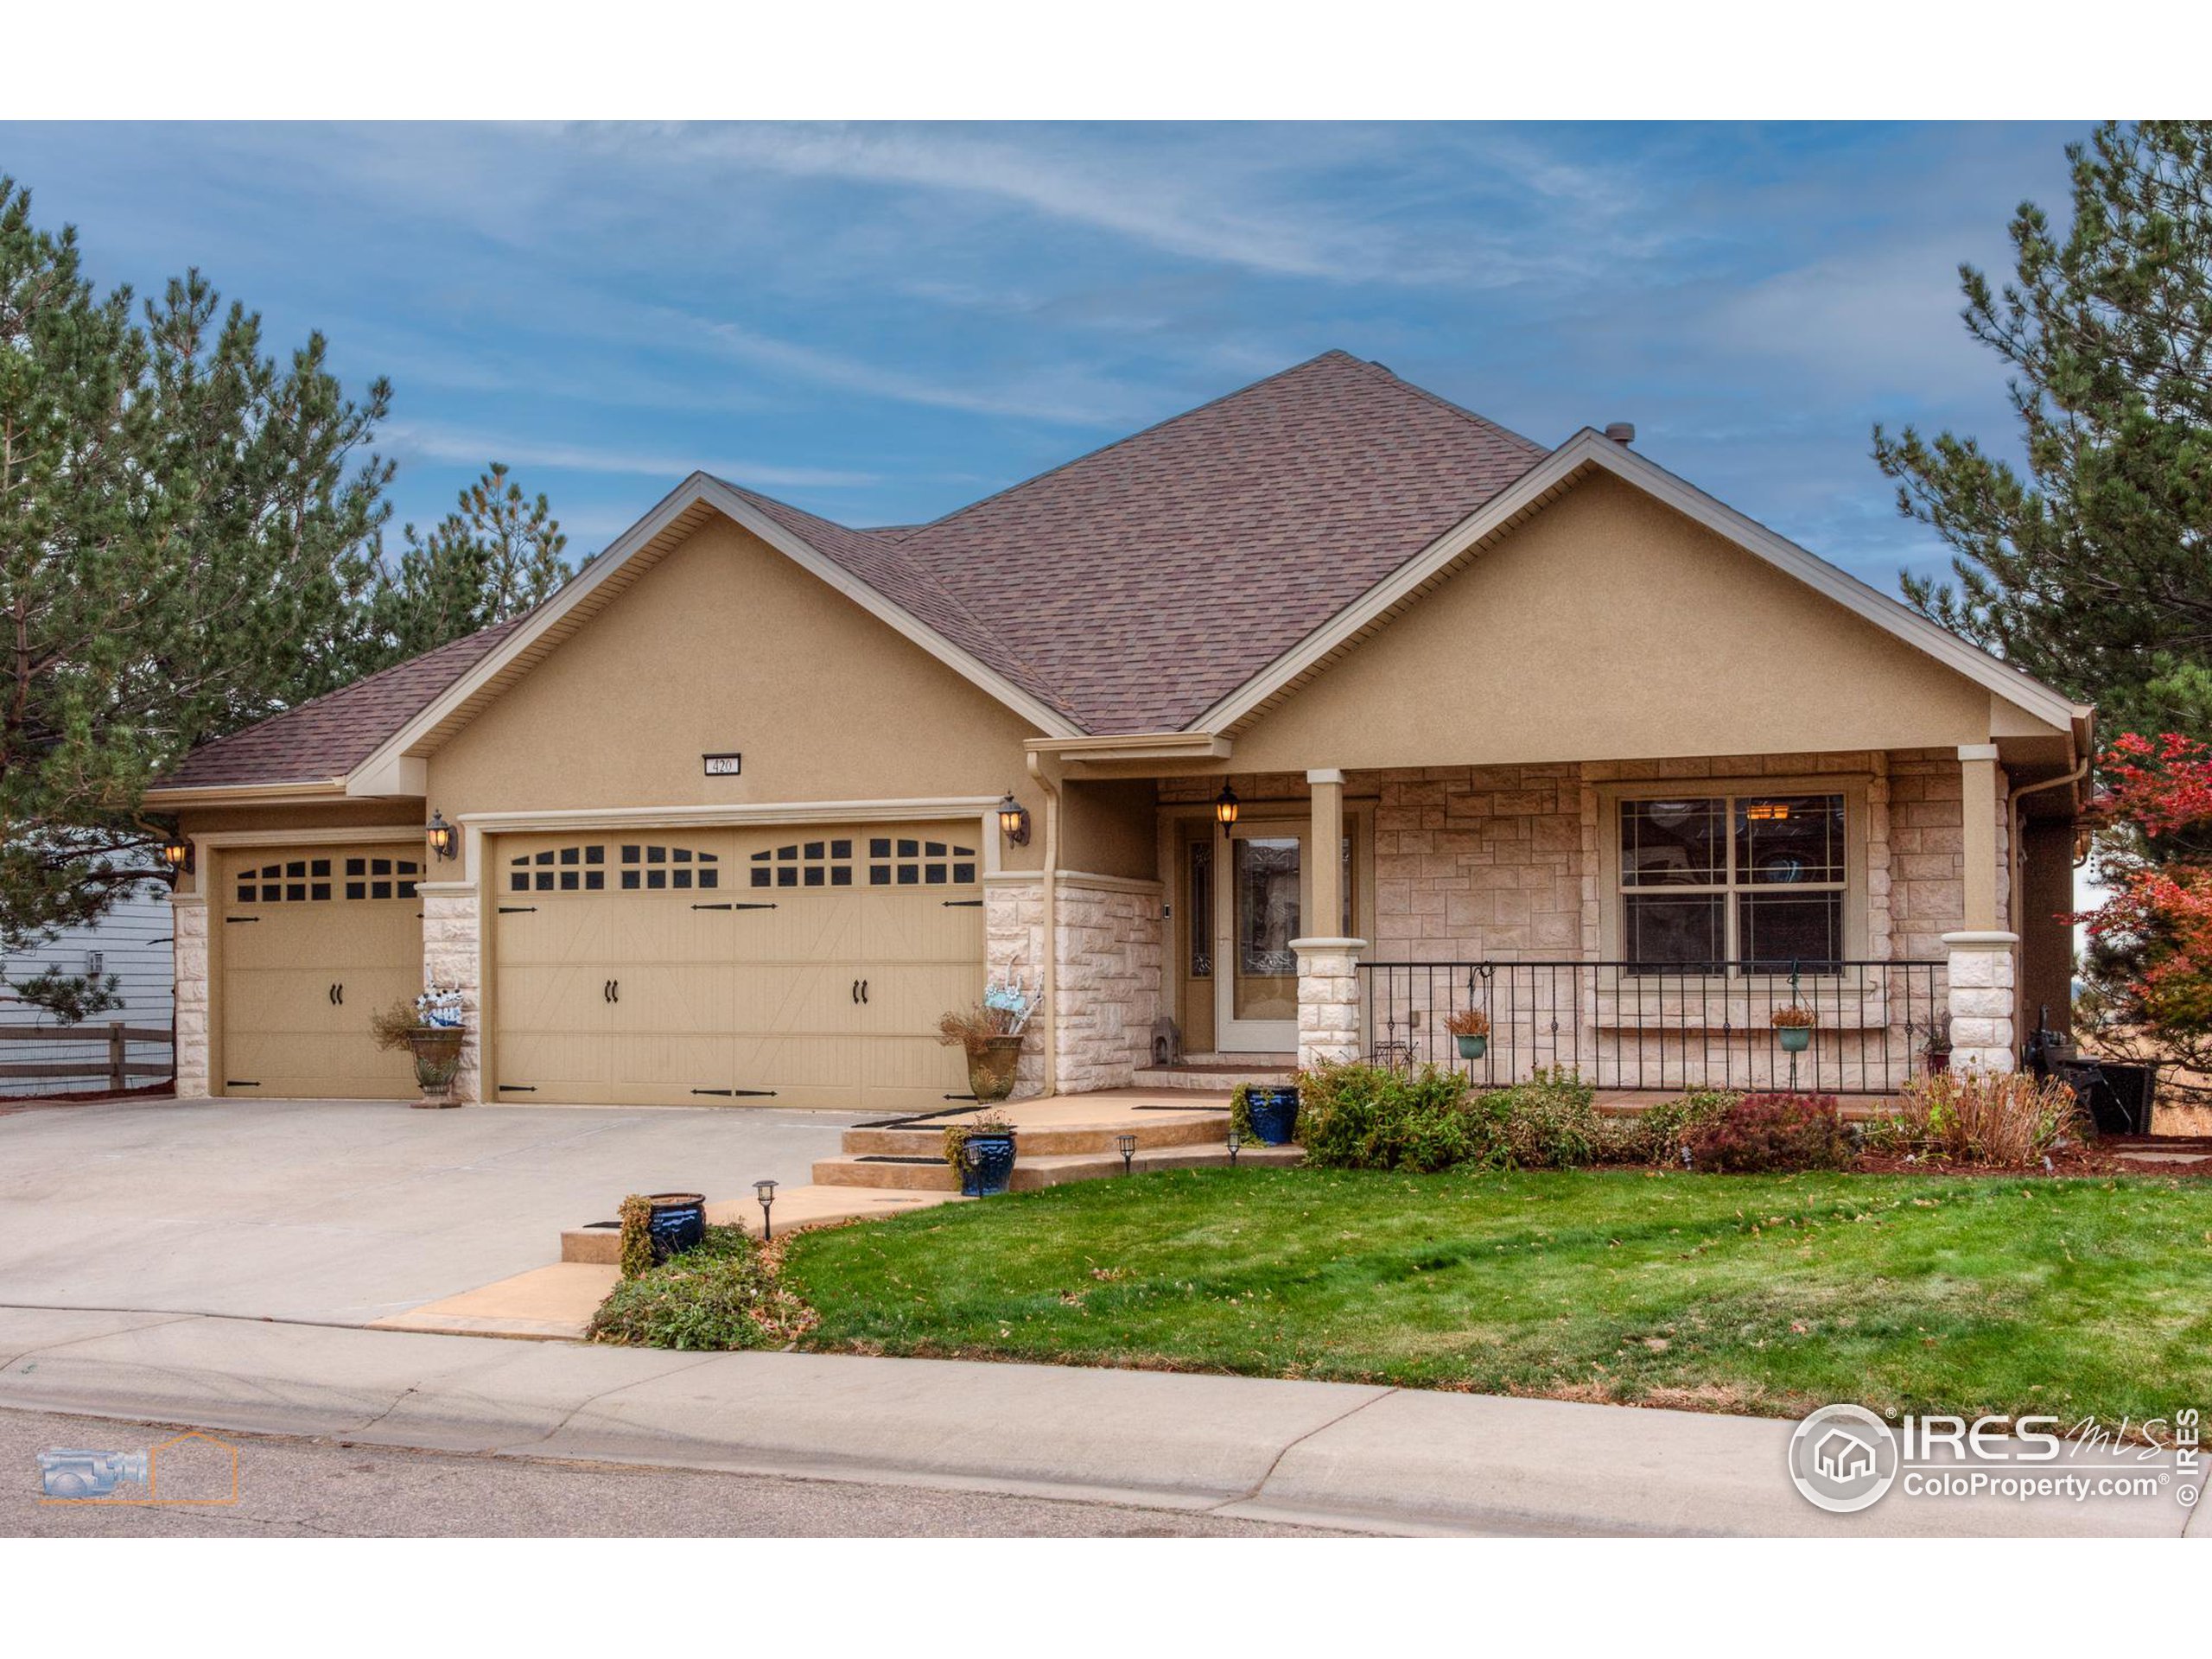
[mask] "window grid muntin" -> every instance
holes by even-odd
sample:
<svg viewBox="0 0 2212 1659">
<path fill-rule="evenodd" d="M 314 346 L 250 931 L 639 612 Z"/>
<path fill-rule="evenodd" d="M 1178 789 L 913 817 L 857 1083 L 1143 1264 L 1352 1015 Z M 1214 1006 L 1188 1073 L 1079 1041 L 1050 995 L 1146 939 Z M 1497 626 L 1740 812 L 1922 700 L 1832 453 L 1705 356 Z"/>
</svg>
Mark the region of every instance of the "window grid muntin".
<svg viewBox="0 0 2212 1659">
<path fill-rule="evenodd" d="M 1613 829 L 1620 957 L 1631 970 L 1674 969 L 1747 976 L 1789 973 L 1789 960 L 1754 956 L 1745 950 L 1746 913 L 1756 913 L 1758 898 L 1804 901 L 1824 899 L 1829 915 L 1829 955 L 1796 957 L 1800 974 L 1836 973 L 1847 951 L 1845 898 L 1850 885 L 1850 796 L 1832 788 L 1624 796 L 1616 801 Z M 1718 818 L 1722 851 L 1719 881 L 1638 880 L 1629 831 L 1655 805 L 1675 801 Z M 1819 880 L 1761 880 L 1741 867 L 1758 840 L 1751 825 L 1772 819 L 1749 817 L 1752 806 L 1808 804 L 1829 817 L 1824 869 L 1834 873 Z M 1713 958 L 1645 958 L 1638 953 L 1643 911 L 1667 904 L 1687 907 L 1704 899 L 1717 926 L 1720 954 Z"/>
</svg>

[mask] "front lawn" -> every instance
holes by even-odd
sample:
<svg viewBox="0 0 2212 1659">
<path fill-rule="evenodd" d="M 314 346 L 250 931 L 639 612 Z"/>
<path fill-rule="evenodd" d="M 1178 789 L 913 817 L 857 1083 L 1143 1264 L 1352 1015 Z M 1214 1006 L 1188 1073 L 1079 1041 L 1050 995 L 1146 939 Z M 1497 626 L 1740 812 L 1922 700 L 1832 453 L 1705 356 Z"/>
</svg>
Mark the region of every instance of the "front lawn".
<svg viewBox="0 0 2212 1659">
<path fill-rule="evenodd" d="M 1792 1416 L 1817 1403 L 1850 1399 L 1882 1411 L 2035 1412 L 2142 1420 L 2212 1399 L 2212 1181 L 1660 1173 L 1648 1171 L 1415 1175 L 1300 1170 L 1192 1171 L 1090 1182 L 794 1237 L 785 1278 L 821 1315 L 810 1347 L 1172 1368 L 1681 1405 Z"/>
</svg>

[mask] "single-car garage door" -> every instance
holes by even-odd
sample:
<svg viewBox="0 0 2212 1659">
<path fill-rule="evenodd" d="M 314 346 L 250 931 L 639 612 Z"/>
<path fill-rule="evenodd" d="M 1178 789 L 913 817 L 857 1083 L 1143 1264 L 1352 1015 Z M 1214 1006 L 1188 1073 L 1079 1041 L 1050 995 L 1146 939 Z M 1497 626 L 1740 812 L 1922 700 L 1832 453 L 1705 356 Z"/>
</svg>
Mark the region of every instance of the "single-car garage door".
<svg viewBox="0 0 2212 1659">
<path fill-rule="evenodd" d="M 794 831 L 677 830 L 502 839 L 490 860 L 497 879 L 493 1068 L 499 1099 L 576 1103 L 797 1105 L 893 1111 L 931 1109 L 967 1095 L 964 1059 L 936 1039 L 938 1017 L 979 997 L 983 977 L 983 918 L 974 825 L 847 826 Z"/>
<path fill-rule="evenodd" d="M 372 1013 L 417 995 L 422 984 L 422 925 L 416 884 L 423 878 L 420 846 L 410 843 L 243 850 L 223 855 L 219 882 L 222 1052 L 215 1084 L 223 1094 L 259 1097 L 402 1098 L 416 1093 L 409 1055 L 377 1051 L 369 1036 Z"/>
</svg>

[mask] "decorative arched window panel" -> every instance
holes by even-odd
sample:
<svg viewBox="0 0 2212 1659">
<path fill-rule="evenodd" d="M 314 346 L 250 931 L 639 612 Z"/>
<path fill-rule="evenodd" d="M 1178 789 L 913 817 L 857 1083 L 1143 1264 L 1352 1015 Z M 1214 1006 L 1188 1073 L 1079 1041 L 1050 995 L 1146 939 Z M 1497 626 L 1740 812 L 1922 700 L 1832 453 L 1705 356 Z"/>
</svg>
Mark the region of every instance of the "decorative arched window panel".
<svg viewBox="0 0 2212 1659">
<path fill-rule="evenodd" d="M 239 904 L 285 904 L 373 899 L 415 899 L 423 867 L 419 860 L 362 855 L 338 860 L 325 856 L 284 860 L 237 873 L 235 898 Z M 334 878 L 334 866 L 342 861 L 342 880 Z"/>
</svg>

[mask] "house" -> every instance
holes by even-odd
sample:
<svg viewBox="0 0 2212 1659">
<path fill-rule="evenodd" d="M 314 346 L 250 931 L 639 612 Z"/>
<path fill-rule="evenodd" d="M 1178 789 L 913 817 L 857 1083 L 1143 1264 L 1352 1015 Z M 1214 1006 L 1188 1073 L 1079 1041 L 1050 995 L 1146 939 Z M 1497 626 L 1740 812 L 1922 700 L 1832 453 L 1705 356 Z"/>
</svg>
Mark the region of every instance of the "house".
<svg viewBox="0 0 2212 1659">
<path fill-rule="evenodd" d="M 1899 1085 L 1947 1016 L 1957 1065 L 2010 1067 L 2026 1009 L 2067 1007 L 2071 867 L 2093 712 L 1981 653 L 1638 455 L 1624 427 L 1544 448 L 1342 352 L 1332 352 L 923 525 L 848 528 L 705 474 L 690 476 L 543 607 L 199 749 L 150 798 L 190 838 L 194 869 L 175 895 L 180 1089 L 244 1096 L 401 1096 L 406 1065 L 369 1046 L 366 1017 L 431 978 L 461 987 L 470 1020 L 463 1097 L 516 1102 L 729 1103 L 917 1111 L 965 1096 L 964 1070 L 932 1027 L 994 973 L 1025 975 L 1046 997 L 1021 1076 L 1027 1092 L 1096 1090 L 1142 1076 L 1156 1019 L 1173 1019 L 1193 1061 L 1259 1066 L 1373 1052 L 1458 1062 L 1443 1018 L 1471 1006 L 1490 1016 L 1484 1079 L 1567 1063 L 1609 1088 L 1777 1082 L 1877 1093 Z M 1784 1005 L 1812 1008 L 1818 1026 L 1802 1053 L 1783 1052 L 1768 1021 Z"/>
<path fill-rule="evenodd" d="M 52 1013 L 21 1000 L 10 987 L 45 972 L 101 981 L 112 977 L 120 1002 L 87 1021 L 97 1027 L 119 1022 L 135 1034 L 124 1044 L 125 1084 L 141 1086 L 166 1076 L 170 1051 L 166 1032 L 172 1020 L 172 913 L 165 883 L 151 880 L 126 892 L 97 923 L 61 930 L 50 938 L 6 954 L 0 964 L 0 1027 L 51 1031 L 58 1023 Z M 16 1038 L 0 1046 L 0 1096 L 91 1092 L 112 1087 L 112 1053 L 105 1042 Z M 8 1067 L 37 1069 L 43 1076 L 8 1076 Z"/>
</svg>

